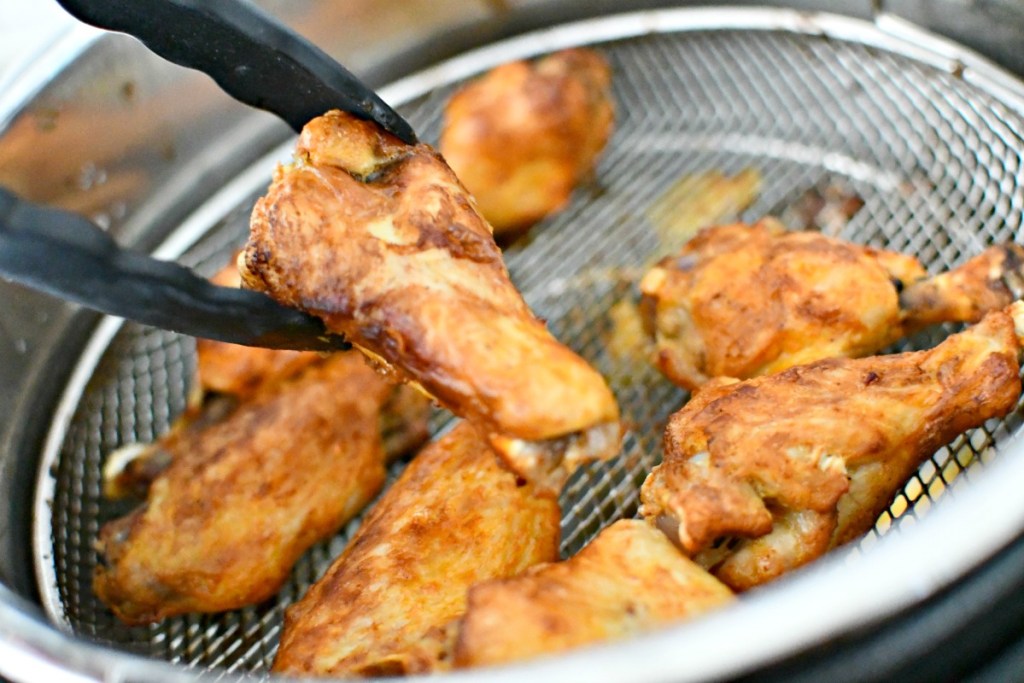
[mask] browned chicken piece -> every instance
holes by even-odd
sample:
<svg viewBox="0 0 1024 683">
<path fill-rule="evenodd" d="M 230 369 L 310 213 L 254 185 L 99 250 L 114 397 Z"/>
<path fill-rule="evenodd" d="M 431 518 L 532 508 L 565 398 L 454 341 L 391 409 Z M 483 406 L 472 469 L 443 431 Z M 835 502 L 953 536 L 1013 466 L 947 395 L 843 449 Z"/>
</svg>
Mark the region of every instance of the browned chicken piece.
<svg viewBox="0 0 1024 683">
<path fill-rule="evenodd" d="M 262 386 L 278 382 L 294 375 L 321 358 L 319 353 L 263 349 L 204 339 L 196 339 L 196 376 L 185 412 L 174 423 L 168 433 L 155 442 L 127 444 L 108 455 L 104 467 L 104 494 L 108 498 L 144 497 L 153 480 L 170 464 L 172 453 L 181 446 L 173 445 L 190 432 L 200 431 L 221 420 Z M 226 287 L 238 287 L 242 281 L 234 259 L 210 280 L 215 284 Z"/>
<path fill-rule="evenodd" d="M 1014 243 L 992 247 L 954 270 L 930 279 L 915 257 L 852 244 L 816 233 L 787 231 L 776 221 L 769 219 L 752 225 L 736 224 L 704 229 L 676 255 L 663 260 L 640 282 L 646 323 L 655 343 L 655 365 L 674 383 L 692 390 L 717 375 L 743 379 L 830 357 L 861 357 L 875 353 L 909 333 L 938 322 L 977 322 L 985 312 L 1006 306 L 1016 298 L 1004 281 L 1022 276 L 1024 249 Z"/>
<path fill-rule="evenodd" d="M 621 435 L 618 407 L 604 379 L 581 358 L 556 340 L 530 311 L 511 281 L 487 223 L 478 215 L 468 194 L 438 154 L 426 145 L 408 146 L 370 123 L 336 111 L 312 120 L 301 133 L 294 164 L 278 169 L 267 195 L 257 202 L 252 218 L 250 239 L 239 266 L 245 283 L 287 305 L 321 317 L 330 330 L 343 334 L 390 374 L 416 384 L 450 410 L 478 425 L 514 471 L 543 486 L 557 490 L 575 467 L 588 460 L 609 458 L 617 453 Z"/>
<path fill-rule="evenodd" d="M 447 104 L 439 146 L 440 152 L 476 200 L 479 210 L 499 235 L 521 231 L 566 205 L 575 187 L 591 173 L 613 130 L 614 108 L 611 92 L 611 71 L 605 59 L 591 49 L 573 48 L 549 55 L 534 62 L 518 61 L 501 65 L 458 91 Z"/>
<path fill-rule="evenodd" d="M 953 270 L 928 278 L 921 279 L 909 284 L 900 294 L 900 305 L 905 317 L 905 327 L 911 331 L 942 322 L 978 322 L 989 312 L 1005 307 L 1018 298 L 1024 289 L 1024 248 L 1014 242 L 990 247 Z"/>
<path fill-rule="evenodd" d="M 608 640 L 633 636 L 710 611 L 732 601 L 732 591 L 684 555 L 660 532 L 641 520 L 622 520 L 601 531 L 592 542 L 572 558 L 564 562 L 539 565 L 514 578 L 484 582 L 470 589 L 467 609 L 460 625 L 454 661 L 458 667 L 500 664 L 558 652 Z"/>
<path fill-rule="evenodd" d="M 253 393 L 265 383 L 271 383 L 295 374 L 316 361 L 321 354 L 313 352 L 287 351 L 237 345 L 205 339 L 197 339 L 197 386 L 201 388 L 202 394 L 196 398 L 201 400 L 206 393 L 214 393 L 243 399 Z"/>
<path fill-rule="evenodd" d="M 94 576 L 94 592 L 127 624 L 142 624 L 182 613 L 223 611 L 262 601 L 278 591 L 299 556 L 315 542 L 334 533 L 373 498 L 384 484 L 386 459 L 381 432 L 381 423 L 394 422 L 395 417 L 381 418 L 388 406 L 402 406 L 406 411 L 406 443 L 426 438 L 426 401 L 419 399 L 417 410 L 396 392 L 411 393 L 411 389 L 390 387 L 357 353 L 337 353 L 308 366 L 300 374 L 263 387 L 218 420 L 180 430 L 161 443 L 170 465 L 152 482 L 146 504 L 127 516 L 109 523 L 100 530 L 98 546 L 102 558 Z"/>
<path fill-rule="evenodd" d="M 557 559 L 560 515 L 555 498 L 534 488 L 503 468 L 483 437 L 465 421 L 417 455 L 402 475 L 372 510 L 347 548 L 303 599 L 288 609 L 273 671 L 293 675 L 369 676 L 423 673 L 450 669 L 457 621 L 465 610 L 467 589 L 479 581 L 512 576 L 537 563 Z"/>
<path fill-rule="evenodd" d="M 741 591 L 765 582 L 867 532 L 911 474 L 930 455 L 961 432 L 1012 411 L 1020 395 L 1018 356 L 1024 325 L 1024 303 L 1018 301 L 1004 311 L 994 311 L 972 328 L 950 337 L 931 350 L 853 360 L 835 358 L 740 382 L 722 378 L 706 384 L 670 421 L 666 431 L 664 462 L 652 471 L 641 489 L 642 514 L 669 534 L 688 553 L 730 587 Z"/>
</svg>

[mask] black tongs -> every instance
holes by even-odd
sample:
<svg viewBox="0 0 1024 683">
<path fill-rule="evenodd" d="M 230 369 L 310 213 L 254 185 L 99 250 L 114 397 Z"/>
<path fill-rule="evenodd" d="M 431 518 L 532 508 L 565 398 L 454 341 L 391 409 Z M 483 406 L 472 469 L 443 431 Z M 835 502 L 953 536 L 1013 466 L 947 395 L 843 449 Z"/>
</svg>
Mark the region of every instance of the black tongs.
<svg viewBox="0 0 1024 683">
<path fill-rule="evenodd" d="M 325 53 L 245 0 L 57 0 L 62 7 L 79 20 L 103 29 L 127 33 L 142 41 L 154 53 L 177 64 L 204 72 L 232 97 L 248 105 L 271 112 L 286 121 L 297 133 L 311 119 L 332 109 L 341 109 L 376 123 L 409 144 L 415 144 L 416 137 L 411 126 L 367 86 Z"/>
<path fill-rule="evenodd" d="M 122 249 L 104 232 L 81 216 L 30 203 L 0 188 L 0 277 L 102 312 L 195 336 L 254 346 L 316 350 L 347 348 L 344 338 L 326 332 L 321 321 L 302 312 L 279 305 L 263 293 L 215 286 L 181 266 Z M 180 65 L 198 69 L 211 77 L 229 94 L 240 102 L 275 113 L 298 132 L 309 119 L 335 108 L 372 120 L 410 145 L 417 141 L 412 128 L 367 86 L 323 52 L 244 0 L 57 0 L 67 11 L 83 22 L 135 36 L 157 54 Z"/>
<path fill-rule="evenodd" d="M 28 202 L 0 187 L 0 277 L 104 313 L 128 318 L 142 323 L 194 336 L 247 345 L 289 349 L 326 350 L 349 348 L 343 337 L 327 333 L 320 319 L 281 305 L 262 293 L 241 289 L 216 286 L 176 263 L 154 259 L 148 255 L 120 248 L 104 230 L 76 214 Z"/>
</svg>

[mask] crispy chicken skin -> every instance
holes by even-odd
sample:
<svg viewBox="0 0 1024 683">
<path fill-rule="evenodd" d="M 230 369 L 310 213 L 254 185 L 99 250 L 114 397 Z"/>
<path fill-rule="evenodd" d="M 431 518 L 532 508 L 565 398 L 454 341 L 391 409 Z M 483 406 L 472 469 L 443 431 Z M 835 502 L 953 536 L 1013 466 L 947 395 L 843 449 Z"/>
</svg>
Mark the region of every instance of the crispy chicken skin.
<svg viewBox="0 0 1024 683">
<path fill-rule="evenodd" d="M 407 469 L 372 510 L 347 548 L 303 599 L 288 609 L 273 671 L 293 675 L 369 676 L 420 673 L 450 669 L 456 622 L 465 610 L 467 589 L 479 581 L 512 576 L 537 563 L 557 559 L 560 515 L 555 497 L 541 493 L 503 468 L 483 437 L 465 421 L 417 455 Z"/>
<path fill-rule="evenodd" d="M 498 235 L 520 231 L 565 206 L 576 186 L 592 171 L 611 134 L 614 120 L 610 69 L 604 58 L 592 50 L 576 48 L 555 53 L 534 62 L 518 61 L 499 66 L 457 92 L 448 103 L 439 144 L 440 152 L 477 202 L 478 207 Z"/>
<path fill-rule="evenodd" d="M 203 390 L 197 398 L 202 398 L 208 393 L 227 395 L 242 399 L 254 393 L 261 385 L 296 374 L 308 365 L 316 362 L 319 356 L 316 352 L 307 352 L 280 350 L 243 346 L 205 339 L 196 339 L 198 384 Z"/>
<path fill-rule="evenodd" d="M 942 322 L 978 322 L 987 312 L 1005 307 L 1018 297 L 1024 283 L 1024 248 L 1014 242 L 990 247 L 953 270 L 911 283 L 900 293 L 900 305 L 906 319 L 906 327 L 911 330 Z"/>
<path fill-rule="evenodd" d="M 704 229 L 676 255 L 662 260 L 640 282 L 647 325 L 655 343 L 655 364 L 675 384 L 693 390 L 713 377 L 725 376 L 743 379 L 830 357 L 862 357 L 879 351 L 905 335 L 935 322 L 977 322 L 985 312 L 1007 306 L 1014 298 L 1003 279 L 1019 275 L 1024 259 L 1024 249 L 1014 244 L 993 247 L 949 273 L 928 279 L 920 262 L 909 256 L 851 244 L 813 232 L 787 232 L 779 222 L 769 219 L 752 225 L 736 224 Z"/>
<path fill-rule="evenodd" d="M 765 582 L 865 533 L 919 464 L 959 433 L 1013 410 L 1021 391 L 1018 376 L 1019 336 L 1024 329 L 1024 303 L 1018 302 L 1003 311 L 994 311 L 969 330 L 952 336 L 931 350 L 853 360 L 835 358 L 744 381 L 717 379 L 698 391 L 687 405 L 671 418 L 665 434 L 665 460 L 650 473 L 641 490 L 641 513 L 676 540 L 682 548 L 729 586 L 740 591 Z"/>
<path fill-rule="evenodd" d="M 392 388 L 356 353 L 338 353 L 307 366 L 302 373 L 257 391 L 220 420 L 178 431 L 160 445 L 168 454 L 168 467 L 152 482 L 146 504 L 127 516 L 109 523 L 100 530 L 98 545 L 102 560 L 94 575 L 94 592 L 127 624 L 140 624 L 187 612 L 217 612 L 256 603 L 273 595 L 285 580 L 295 561 L 313 543 L 334 533 L 373 498 L 384 484 L 386 456 L 381 435 L 382 409 L 397 402 Z M 425 401 L 420 400 L 419 414 L 409 412 L 408 438 L 426 438 Z"/>
<path fill-rule="evenodd" d="M 329 329 L 343 334 L 384 369 L 418 385 L 452 411 L 482 427 L 512 469 L 538 483 L 557 489 L 579 462 L 610 457 L 618 451 L 621 431 L 617 403 L 603 378 L 581 358 L 557 341 L 532 314 L 510 280 L 499 250 L 468 194 L 438 154 L 426 145 L 408 146 L 369 123 L 336 111 L 312 120 L 301 133 L 294 164 L 278 169 L 267 195 L 258 201 L 252 216 L 250 239 L 239 265 L 245 283 L 285 304 L 321 317 Z"/>
<path fill-rule="evenodd" d="M 568 561 L 535 566 L 515 578 L 482 582 L 469 591 L 467 611 L 460 624 L 455 659 L 457 667 L 500 664 L 563 651 L 593 643 L 637 635 L 657 627 L 689 619 L 732 601 L 732 591 L 685 556 L 660 532 L 641 520 L 622 520 L 601 531 L 590 544 Z"/>
</svg>

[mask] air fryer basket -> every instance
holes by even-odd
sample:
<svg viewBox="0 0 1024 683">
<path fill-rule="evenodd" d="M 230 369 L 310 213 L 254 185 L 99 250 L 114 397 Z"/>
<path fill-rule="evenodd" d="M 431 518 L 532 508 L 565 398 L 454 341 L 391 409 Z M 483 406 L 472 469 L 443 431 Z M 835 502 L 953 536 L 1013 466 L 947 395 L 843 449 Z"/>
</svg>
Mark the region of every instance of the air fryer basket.
<svg viewBox="0 0 1024 683">
<path fill-rule="evenodd" d="M 402 80 L 383 92 L 427 141 L 437 141 L 442 105 L 460 83 L 495 64 L 572 45 L 592 45 L 613 64 L 617 128 L 596 172 L 596 184 L 579 190 L 570 206 L 505 252 L 512 278 L 556 336 L 588 359 L 610 380 L 630 429 L 620 457 L 577 473 L 563 492 L 563 555 L 571 555 L 614 519 L 636 514 L 639 484 L 659 459 L 664 421 L 687 397 L 648 366 L 610 352 L 613 306 L 634 296 L 639 267 L 678 245 L 660 239 L 649 212 L 685 176 L 717 170 L 729 176 L 754 168 L 761 176 L 760 191 L 739 218 L 792 214 L 795 203 L 809 192 L 829 193 L 834 187 L 860 198 L 864 205 L 837 232 L 844 239 L 917 255 L 932 273 L 955 266 L 992 243 L 1016 239 L 1024 210 L 1024 112 L 1019 83 L 952 46 L 905 28 L 899 37 L 864 21 L 778 10 L 664 10 L 584 21 L 492 45 Z M 183 408 L 194 366 L 193 340 L 108 318 L 96 329 L 79 357 L 45 444 L 37 484 L 33 530 L 36 569 L 43 606 L 51 620 L 70 634 L 108 647 L 199 669 L 266 672 L 272 660 L 285 607 L 300 597 L 344 546 L 359 520 L 306 554 L 279 595 L 265 603 L 225 614 L 177 617 L 148 627 L 124 627 L 95 599 L 90 583 L 97 558 L 93 545 L 101 524 L 128 511 L 101 496 L 103 458 L 123 443 L 156 439 Z M 982 498 L 970 484 L 1013 457 L 1024 411 L 1017 410 L 957 438 L 926 461 L 864 540 L 809 570 L 748 596 L 739 606 L 675 630 L 602 651 L 638 662 L 686 643 L 721 641 L 744 610 L 780 613 L 771 628 L 784 629 L 787 595 L 826 590 L 854 567 L 898 580 L 901 573 L 886 565 L 901 546 L 921 545 L 921 527 L 956 521 L 944 508 Z M 185 221 L 157 252 L 212 275 L 243 242 L 252 203 L 266 187 L 274 162 L 288 159 L 290 142 L 238 176 Z M 878 615 L 918 599 L 976 562 L 985 533 L 976 531 L 975 542 L 950 543 L 945 569 L 927 571 L 928 552 L 919 555 L 923 575 L 918 591 L 879 589 L 869 603 L 847 611 Z M 740 669 L 742 656 L 725 665 L 721 642 L 679 677 Z M 615 665 L 600 670 L 596 651 L 564 659 L 563 676 L 589 657 L 588 678 L 614 680 Z M 749 647 L 749 658 L 766 660 L 785 652 L 786 635 Z M 804 642 L 840 628 L 842 616 L 805 626 Z M 911 338 L 899 350 L 932 346 L 949 328 Z M 436 429 L 448 419 L 438 411 Z"/>
</svg>

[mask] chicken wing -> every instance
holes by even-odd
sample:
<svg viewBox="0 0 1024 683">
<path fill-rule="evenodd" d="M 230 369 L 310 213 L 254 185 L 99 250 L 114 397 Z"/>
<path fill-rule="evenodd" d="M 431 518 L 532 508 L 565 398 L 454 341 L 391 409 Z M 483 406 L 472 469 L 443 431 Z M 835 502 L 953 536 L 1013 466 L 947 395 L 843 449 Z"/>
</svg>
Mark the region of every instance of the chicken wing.
<svg viewBox="0 0 1024 683">
<path fill-rule="evenodd" d="M 173 453 L 181 447 L 174 444 L 190 433 L 200 432 L 215 423 L 221 421 L 246 399 L 261 387 L 289 378 L 321 358 L 319 353 L 275 350 L 231 344 L 207 339 L 196 339 L 196 374 L 186 409 L 165 435 L 153 443 L 130 443 L 109 454 L 105 461 L 103 476 L 105 497 L 112 500 L 130 497 L 143 498 L 154 480 L 170 464 Z M 215 284 L 226 287 L 237 287 L 242 283 L 235 258 L 210 280 Z"/>
<path fill-rule="evenodd" d="M 376 374 L 358 353 L 339 353 L 315 362 L 293 377 L 262 387 L 222 418 L 205 425 L 191 424 L 160 443 L 170 463 L 151 485 L 146 503 L 134 512 L 101 528 L 98 544 L 102 559 L 94 574 L 94 591 L 125 623 L 140 624 L 187 612 L 217 612 L 256 603 L 275 594 L 297 559 L 313 543 L 334 533 L 374 497 L 384 484 L 386 459 L 381 432 L 382 411 L 398 405 L 406 412 L 405 442 L 426 438 L 426 401 L 419 398 L 415 407 L 394 392 L 411 393 L 412 389 L 391 387 Z"/>
<path fill-rule="evenodd" d="M 1004 280 L 1020 277 L 1024 260 L 1024 249 L 1014 244 L 992 247 L 954 271 L 928 279 L 919 261 L 909 256 L 851 244 L 816 233 L 786 231 L 777 221 L 765 220 L 753 225 L 735 224 L 703 230 L 676 255 L 663 260 L 640 282 L 647 327 L 654 340 L 657 366 L 674 383 L 692 390 L 715 376 L 747 378 L 830 357 L 859 357 L 876 353 L 905 335 L 935 322 L 977 322 L 985 312 L 1007 306 L 1015 297 Z"/>
<path fill-rule="evenodd" d="M 517 61 L 501 65 L 457 92 L 448 103 L 439 144 L 440 152 L 477 202 L 480 211 L 498 235 L 518 232 L 565 206 L 577 184 L 592 171 L 611 134 L 614 120 L 614 107 L 611 94 L 611 71 L 605 59 L 592 50 L 576 48 L 554 53 L 535 62 Z"/>
<path fill-rule="evenodd" d="M 514 578 L 483 582 L 470 589 L 466 614 L 461 621 L 455 654 L 456 665 L 460 667 L 505 663 L 570 649 L 597 642 L 640 634 L 663 625 L 686 620 L 732 601 L 732 591 L 682 554 L 662 533 L 640 520 L 622 520 L 601 531 L 592 542 L 572 558 L 564 562 L 539 565 Z"/>
<path fill-rule="evenodd" d="M 310 121 L 301 134 L 294 164 L 279 168 L 267 195 L 257 202 L 252 218 L 250 239 L 239 266 L 245 283 L 285 304 L 320 316 L 330 330 L 343 334 L 385 370 L 420 387 L 457 414 L 479 425 L 512 469 L 542 486 L 556 489 L 580 462 L 613 456 L 618 450 L 621 434 L 617 403 L 603 378 L 581 358 L 557 341 L 532 314 L 511 282 L 489 227 L 476 211 L 471 199 L 439 155 L 426 145 L 409 146 L 369 123 L 336 111 Z"/>
<path fill-rule="evenodd" d="M 450 666 L 456 622 L 465 610 L 467 589 L 478 581 L 515 575 L 530 566 L 558 558 L 560 512 L 553 496 L 541 493 L 503 468 L 483 437 L 465 421 L 448 434 L 424 449 L 372 510 L 347 548 L 303 599 L 288 609 L 273 671 L 295 675 L 390 675 L 447 670 Z"/>
<path fill-rule="evenodd" d="M 666 430 L 664 461 L 650 473 L 641 490 L 641 511 L 726 584 L 740 591 L 765 582 L 865 533 L 919 464 L 959 433 L 1013 410 L 1020 393 L 1018 356 L 1024 325 L 1024 303 L 1016 302 L 1006 310 L 989 313 L 981 322 L 930 350 L 853 360 L 835 358 L 744 381 L 721 379 L 708 383 L 671 419 Z"/>
</svg>

